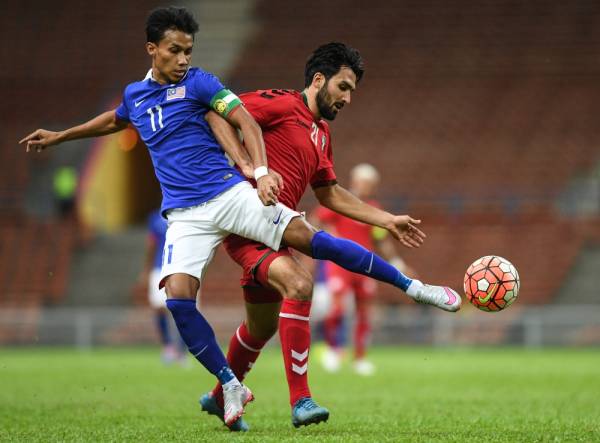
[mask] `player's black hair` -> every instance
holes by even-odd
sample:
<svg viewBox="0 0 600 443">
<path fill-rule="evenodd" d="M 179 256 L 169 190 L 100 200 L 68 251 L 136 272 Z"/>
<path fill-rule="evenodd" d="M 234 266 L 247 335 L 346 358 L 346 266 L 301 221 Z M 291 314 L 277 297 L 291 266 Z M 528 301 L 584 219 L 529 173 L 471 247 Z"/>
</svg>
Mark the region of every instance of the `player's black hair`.
<svg viewBox="0 0 600 443">
<path fill-rule="evenodd" d="M 147 42 L 158 43 L 163 37 L 166 30 L 178 30 L 188 34 L 194 35 L 198 31 L 199 27 L 192 14 L 183 7 L 162 7 L 151 10 L 146 22 L 146 28 Z"/>
<path fill-rule="evenodd" d="M 364 71 L 364 67 L 362 58 L 358 50 L 339 42 L 330 42 L 319 47 L 314 51 L 308 59 L 305 66 L 305 87 L 308 87 L 312 82 L 314 75 L 318 72 L 322 73 L 328 81 L 333 76 L 338 73 L 343 66 L 349 67 L 355 74 L 358 82 L 362 78 Z"/>
</svg>

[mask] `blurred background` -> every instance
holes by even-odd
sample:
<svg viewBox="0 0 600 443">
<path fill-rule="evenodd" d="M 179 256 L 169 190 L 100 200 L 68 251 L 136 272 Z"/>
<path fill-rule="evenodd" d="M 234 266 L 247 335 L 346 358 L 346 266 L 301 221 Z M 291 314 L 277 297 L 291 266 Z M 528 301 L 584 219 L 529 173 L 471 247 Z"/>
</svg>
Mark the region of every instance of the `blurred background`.
<svg viewBox="0 0 600 443">
<path fill-rule="evenodd" d="M 600 291 L 597 285 L 600 256 L 600 3 L 593 0 L 556 1 L 456 0 L 356 1 L 203 0 L 177 2 L 193 11 L 200 25 L 192 63 L 216 74 L 235 92 L 271 88 L 302 89 L 305 58 L 320 44 L 333 40 L 342 41 L 361 50 L 367 69 L 351 103 L 331 125 L 337 174 L 345 186 L 349 171 L 356 163 L 369 162 L 380 170 L 382 181 L 377 197 L 387 209 L 421 218 L 428 238 L 421 250 L 398 250 L 424 281 L 461 288 L 467 266 L 481 256 L 495 254 L 508 258 L 519 270 L 522 284 L 518 300 L 508 310 L 491 315 L 466 304 L 457 316 L 415 306 L 391 287 L 379 286 L 374 315 L 373 342 L 389 344 L 510 344 L 527 346 L 600 344 Z M 146 295 L 135 287 L 144 264 L 148 214 L 160 204 L 160 193 L 146 149 L 133 129 L 100 139 L 75 141 L 39 154 L 26 154 L 17 141 L 39 127 L 59 131 L 117 106 L 126 83 L 143 78 L 150 65 L 145 49 L 144 21 L 149 10 L 165 3 L 137 0 L 122 2 L 117 7 L 101 2 L 7 0 L 0 7 L 2 101 L 0 109 L 0 345 L 73 345 L 84 349 L 98 345 L 158 343 Z M 237 266 L 220 250 L 203 285 L 203 307 L 223 344 L 244 315 Z M 312 211 L 317 204 L 308 191 L 300 210 Z"/>
</svg>

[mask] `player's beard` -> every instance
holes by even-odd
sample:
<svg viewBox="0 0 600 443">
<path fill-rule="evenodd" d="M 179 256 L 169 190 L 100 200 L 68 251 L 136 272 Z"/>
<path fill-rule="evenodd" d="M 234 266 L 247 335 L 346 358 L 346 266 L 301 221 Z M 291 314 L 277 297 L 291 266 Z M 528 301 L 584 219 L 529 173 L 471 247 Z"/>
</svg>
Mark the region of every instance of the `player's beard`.
<svg viewBox="0 0 600 443">
<path fill-rule="evenodd" d="M 330 94 L 327 92 L 328 80 L 323 87 L 318 91 L 316 98 L 316 103 L 321 117 L 327 120 L 331 121 L 335 119 L 338 113 L 335 111 L 333 106 L 334 104 Z"/>
</svg>

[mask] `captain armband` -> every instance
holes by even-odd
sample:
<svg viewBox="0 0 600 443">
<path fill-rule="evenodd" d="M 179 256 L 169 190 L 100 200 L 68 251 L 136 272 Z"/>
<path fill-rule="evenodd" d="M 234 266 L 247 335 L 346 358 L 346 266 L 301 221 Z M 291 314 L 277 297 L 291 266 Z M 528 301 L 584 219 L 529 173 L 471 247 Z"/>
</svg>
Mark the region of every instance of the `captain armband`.
<svg viewBox="0 0 600 443">
<path fill-rule="evenodd" d="M 227 89 L 223 89 L 213 96 L 210 102 L 210 107 L 221 116 L 226 117 L 238 106 L 242 103 L 238 96 L 229 90 Z"/>
</svg>

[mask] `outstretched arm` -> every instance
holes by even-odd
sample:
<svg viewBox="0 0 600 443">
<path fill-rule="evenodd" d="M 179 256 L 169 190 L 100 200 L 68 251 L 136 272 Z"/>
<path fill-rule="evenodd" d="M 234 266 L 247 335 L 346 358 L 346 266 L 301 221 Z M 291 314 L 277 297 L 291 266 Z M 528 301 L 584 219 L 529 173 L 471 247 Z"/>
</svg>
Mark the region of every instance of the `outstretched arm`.
<svg viewBox="0 0 600 443">
<path fill-rule="evenodd" d="M 314 189 L 315 194 L 321 205 L 341 214 L 361 222 L 387 229 L 395 239 L 399 241 L 405 246 L 411 248 L 420 246 L 423 242 L 426 236 L 421 230 L 416 227 L 422 221 L 414 219 L 407 215 L 395 215 L 370 205 L 359 199 L 347 190 L 336 183 L 335 185 L 325 186 L 318 187 Z"/>
<path fill-rule="evenodd" d="M 58 132 L 50 131 L 43 129 L 38 129 L 21 140 L 20 144 L 26 142 L 26 152 L 33 150 L 39 152 L 48 147 L 72 140 L 105 135 L 116 132 L 123 129 L 127 126 L 128 122 L 120 120 L 116 117 L 116 110 L 112 110 L 103 113 L 83 124 Z"/>
<path fill-rule="evenodd" d="M 276 203 L 279 192 L 283 185 L 281 177 L 278 173 L 271 171 L 266 175 L 257 175 L 261 168 L 267 166 L 266 153 L 260 127 L 244 107 L 240 105 L 237 110 L 225 119 L 213 111 L 208 112 L 205 117 L 218 142 L 247 177 L 257 177 L 257 190 L 263 204 L 267 205 Z M 235 128 L 241 129 L 244 138 L 245 146 L 241 143 Z"/>
</svg>

